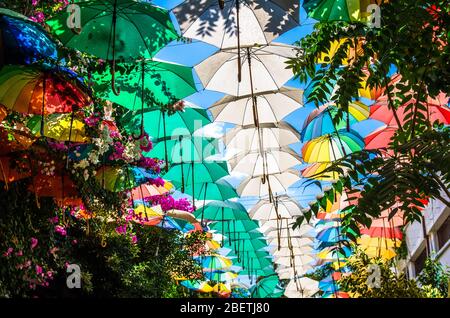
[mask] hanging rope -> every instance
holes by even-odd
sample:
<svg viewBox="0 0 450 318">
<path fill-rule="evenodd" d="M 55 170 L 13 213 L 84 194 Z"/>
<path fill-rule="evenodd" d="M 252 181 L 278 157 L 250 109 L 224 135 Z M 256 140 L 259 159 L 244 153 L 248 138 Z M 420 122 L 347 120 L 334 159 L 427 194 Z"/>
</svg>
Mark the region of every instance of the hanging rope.
<svg viewBox="0 0 450 318">
<path fill-rule="evenodd" d="M 238 61 L 238 82 L 240 83 L 242 79 L 241 61 L 240 42 L 240 8 L 239 0 L 237 0 L 235 1 L 236 5 L 236 9 L 237 37 L 237 41 Z"/>
</svg>

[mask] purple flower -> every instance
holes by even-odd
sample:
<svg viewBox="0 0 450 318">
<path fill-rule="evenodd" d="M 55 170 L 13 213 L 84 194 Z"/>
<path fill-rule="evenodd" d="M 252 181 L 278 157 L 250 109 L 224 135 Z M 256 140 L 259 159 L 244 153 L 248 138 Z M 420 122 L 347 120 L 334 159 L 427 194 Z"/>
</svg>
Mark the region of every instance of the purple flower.
<svg viewBox="0 0 450 318">
<path fill-rule="evenodd" d="M 56 217 L 50 218 L 48 219 L 50 223 L 55 224 L 59 222 L 59 220 L 58 216 L 54 216 Z"/>
<path fill-rule="evenodd" d="M 66 231 L 65 227 L 61 226 L 62 225 L 59 225 L 55 226 L 55 232 L 61 235 L 61 236 L 65 236 L 67 235 L 67 231 Z"/>
<path fill-rule="evenodd" d="M 38 239 L 37 239 L 33 237 L 31 239 L 31 249 L 34 249 L 38 244 Z"/>
<path fill-rule="evenodd" d="M 118 234 L 126 234 L 127 229 L 127 225 L 125 224 L 120 226 L 119 226 L 115 229 Z"/>
<path fill-rule="evenodd" d="M 10 255 L 11 253 L 12 255 L 13 249 L 12 247 L 9 247 L 5 253 L 2 255 L 6 257 Z"/>
</svg>

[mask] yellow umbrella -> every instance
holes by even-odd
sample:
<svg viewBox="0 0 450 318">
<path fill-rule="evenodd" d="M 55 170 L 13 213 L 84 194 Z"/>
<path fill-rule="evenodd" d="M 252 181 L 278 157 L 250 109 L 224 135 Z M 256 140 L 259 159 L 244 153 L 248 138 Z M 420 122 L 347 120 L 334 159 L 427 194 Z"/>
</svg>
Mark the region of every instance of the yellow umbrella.
<svg viewBox="0 0 450 318">
<path fill-rule="evenodd" d="M 357 241 L 357 243 L 366 254 L 371 257 L 381 257 L 387 259 L 393 258 L 396 254 L 395 249 L 396 247 L 400 247 L 402 241 L 394 239 L 381 237 L 371 237 L 368 235 L 362 235 Z"/>
<path fill-rule="evenodd" d="M 44 124 L 43 135 L 46 137 L 54 139 L 60 141 L 67 141 L 83 143 L 89 141 L 89 139 L 86 135 L 84 123 L 80 120 L 76 118 L 72 118 L 72 114 L 68 113 L 69 114 L 52 114 L 47 116 Z M 28 121 L 27 125 L 35 136 L 40 137 L 41 135 L 41 116 L 34 116 Z"/>
<path fill-rule="evenodd" d="M 321 64 L 325 64 L 330 63 L 331 59 L 332 59 L 339 49 L 348 39 L 344 38 L 339 40 L 335 40 L 331 42 L 329 51 L 326 53 L 322 52 L 317 59 L 317 63 Z M 341 62 L 342 65 L 348 65 L 350 60 L 350 64 L 354 60 L 356 56 L 361 56 L 364 52 L 362 48 L 363 42 L 362 38 L 357 40 L 356 55 L 354 48 L 348 47 L 345 58 Z"/>
<path fill-rule="evenodd" d="M 213 287 L 213 291 L 217 293 L 224 294 L 232 293 L 231 292 L 231 287 L 227 284 L 222 283 L 218 283 Z"/>
<path fill-rule="evenodd" d="M 323 180 L 328 181 L 335 180 L 339 179 L 339 174 L 336 172 L 322 172 L 326 169 L 332 164 L 330 163 L 325 162 L 323 163 L 319 162 L 311 165 L 306 168 L 302 171 L 302 176 L 306 178 L 309 178 L 317 180 Z"/>
</svg>

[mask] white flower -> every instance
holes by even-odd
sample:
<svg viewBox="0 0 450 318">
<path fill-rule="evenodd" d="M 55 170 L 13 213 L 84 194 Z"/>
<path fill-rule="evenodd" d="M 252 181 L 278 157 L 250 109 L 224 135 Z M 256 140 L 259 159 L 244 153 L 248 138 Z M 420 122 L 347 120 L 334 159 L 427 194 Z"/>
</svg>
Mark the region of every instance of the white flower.
<svg viewBox="0 0 450 318">
<path fill-rule="evenodd" d="M 91 163 L 95 165 L 99 163 L 99 154 L 96 150 L 90 152 L 88 158 Z"/>
<path fill-rule="evenodd" d="M 85 181 L 87 181 L 89 177 L 89 172 L 86 168 L 83 173 L 83 174 Z"/>
<path fill-rule="evenodd" d="M 85 169 L 86 168 L 89 166 L 89 162 L 85 159 L 84 159 L 79 162 L 75 164 L 74 165 L 75 168 Z"/>
</svg>

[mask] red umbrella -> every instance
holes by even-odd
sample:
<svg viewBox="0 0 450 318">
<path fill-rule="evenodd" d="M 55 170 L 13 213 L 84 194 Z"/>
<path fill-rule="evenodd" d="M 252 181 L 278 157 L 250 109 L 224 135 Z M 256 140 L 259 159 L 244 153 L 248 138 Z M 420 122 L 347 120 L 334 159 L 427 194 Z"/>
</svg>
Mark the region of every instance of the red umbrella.
<svg viewBox="0 0 450 318">
<path fill-rule="evenodd" d="M 365 149 L 374 149 L 387 148 L 391 140 L 398 128 L 397 127 L 387 126 L 382 126 L 371 133 L 364 138 L 365 145 Z"/>
<path fill-rule="evenodd" d="M 66 198 L 74 198 L 79 196 L 77 189 L 75 185 L 69 176 L 65 175 L 61 176 L 61 175 L 50 176 L 46 175 L 38 175 L 33 178 L 33 182 L 29 185 L 29 190 L 35 193 L 39 197 L 53 197 L 59 200 L 62 200 Z"/>
<path fill-rule="evenodd" d="M 403 236 L 403 234 L 400 228 L 398 227 L 389 227 L 389 222 L 385 222 L 387 227 L 376 227 L 372 226 L 369 228 L 364 228 L 360 229 L 361 235 L 368 235 L 372 237 L 377 237 L 393 239 L 397 239 L 401 240 Z"/>
<path fill-rule="evenodd" d="M 428 98 L 426 104 L 427 108 L 427 112 L 420 110 L 426 118 L 429 118 L 430 122 L 438 121 L 445 124 L 450 124 L 450 109 L 447 107 L 449 98 L 443 93 L 440 93 L 436 99 Z M 388 105 L 389 99 L 387 95 L 383 95 L 377 99 L 375 103 L 370 108 L 370 114 L 369 118 L 381 121 L 392 127 L 398 127 L 397 123 L 394 117 L 392 110 L 389 110 Z M 401 106 L 396 110 L 399 120 L 402 125 L 405 121 L 405 115 L 407 114 L 406 107 L 411 104 L 415 104 L 416 100 L 412 97 L 407 103 Z"/>
</svg>

